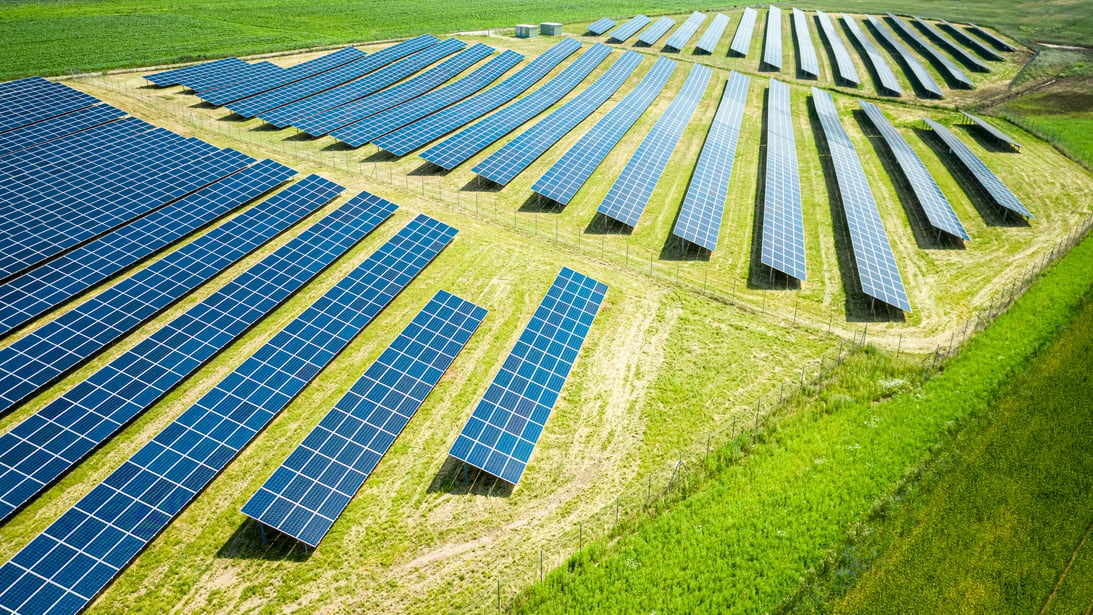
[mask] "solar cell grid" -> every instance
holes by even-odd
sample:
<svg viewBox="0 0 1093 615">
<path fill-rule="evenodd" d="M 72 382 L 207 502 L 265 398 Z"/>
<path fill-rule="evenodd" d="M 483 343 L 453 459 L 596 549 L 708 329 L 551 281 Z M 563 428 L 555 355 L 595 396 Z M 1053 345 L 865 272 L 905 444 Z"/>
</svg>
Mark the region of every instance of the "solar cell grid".
<svg viewBox="0 0 1093 615">
<path fill-rule="evenodd" d="M 775 6 L 771 5 L 768 9 L 765 36 L 763 58 L 763 63 L 780 71 L 782 64 L 782 36 L 781 11 Z"/>
<path fill-rule="evenodd" d="M 816 11 L 824 38 L 830 47 L 835 59 L 835 65 L 838 76 L 841 80 L 857 86 L 860 81 L 854 64 L 842 40 L 829 16 L 821 11 Z"/>
<path fill-rule="evenodd" d="M 942 28 L 949 32 L 956 40 L 982 57 L 994 61 L 1004 61 L 1004 58 L 993 50 L 980 42 L 963 29 L 954 24 L 950 23 L 943 19 L 939 19 Z"/>
<path fill-rule="evenodd" d="M 43 612 L 52 605 L 69 612 L 82 609 L 156 536 L 326 366 L 455 235 L 454 229 L 421 215 L 304 312 L 76 504 L 0 569 L 0 578 L 7 581 L 0 590 L 0 607 L 19 613 Z"/>
<path fill-rule="evenodd" d="M 731 19 L 723 14 L 719 13 L 714 16 L 710 25 L 703 34 L 696 46 L 696 51 L 701 51 L 712 55 Z"/>
<path fill-rule="evenodd" d="M 996 140 L 1008 145 L 1016 150 L 1020 150 L 1020 145 L 1014 140 L 1003 132 L 991 124 L 974 115 L 961 111 L 962 115 L 988 134 Z"/>
<path fill-rule="evenodd" d="M 922 63 L 903 45 L 899 41 L 888 28 L 884 25 L 882 21 L 871 15 L 866 15 L 867 20 L 880 37 L 902 60 L 904 66 L 908 69 L 910 77 L 918 86 L 921 91 L 935 98 L 943 98 L 944 94 Z"/>
<path fill-rule="evenodd" d="M 984 39 L 998 50 L 1012 52 L 1016 49 L 988 30 L 974 24 L 968 23 L 968 30 L 974 33 Z"/>
<path fill-rule="evenodd" d="M 597 36 L 601 35 L 616 26 L 616 22 L 608 18 L 604 17 L 589 25 L 587 31 Z"/>
<path fill-rule="evenodd" d="M 0 83 L 0 98 L 15 92 L 27 89 L 41 87 L 47 85 L 49 81 L 39 76 L 32 76 L 24 78 Z"/>
<path fill-rule="evenodd" d="M 946 36 L 935 26 L 931 23 L 917 17 L 913 17 L 915 24 L 933 40 L 943 47 L 969 69 L 978 72 L 990 72 L 990 67 L 971 54 L 965 49 Z"/>
<path fill-rule="evenodd" d="M 0 134 L 0 156 L 13 152 L 32 147 L 118 119 L 126 113 L 107 104 L 99 104 L 64 115 Z"/>
<path fill-rule="evenodd" d="M 801 281 L 806 280 L 805 250 L 799 173 L 790 101 L 789 86 L 772 78 L 769 83 L 767 106 L 767 152 L 764 183 L 764 208 L 760 252 L 762 264 Z"/>
<path fill-rule="evenodd" d="M 639 14 L 629 20 L 625 23 L 610 32 L 608 40 L 621 43 L 626 41 L 652 21 L 649 17 Z"/>
<path fill-rule="evenodd" d="M 911 41 L 912 45 L 929 58 L 934 64 L 951 82 L 961 87 L 971 89 L 975 86 L 971 81 L 955 63 L 935 48 L 920 35 L 908 24 L 893 14 L 888 12 L 887 18 L 905 38 Z"/>
<path fill-rule="evenodd" d="M 241 509 L 243 513 L 315 548 L 400 434 L 485 317 L 486 310 L 445 291 L 440 291 L 409 324 Z"/>
<path fill-rule="evenodd" d="M 199 93 L 199 97 L 211 104 L 218 106 L 226 105 L 235 101 L 316 75 L 365 57 L 365 53 L 354 47 L 347 47 L 302 63 L 258 78 L 251 78 L 219 88 Z M 417 44 L 410 42 L 419 40 L 411 39 L 384 51 L 403 45 L 403 49 L 410 48 L 420 48 Z M 434 37 L 427 35 L 418 39 L 428 37 L 431 43 L 437 41 Z M 378 54 L 370 54 L 369 58 Z"/>
<path fill-rule="evenodd" d="M 704 13 L 694 11 L 680 27 L 666 42 L 665 47 L 679 51 L 683 49 L 693 36 L 704 21 L 706 17 Z"/>
<path fill-rule="evenodd" d="M 754 29 L 758 15 L 757 11 L 750 7 L 746 7 L 742 15 L 730 47 L 730 52 L 736 54 L 740 57 L 746 57 L 750 47 Z"/>
<path fill-rule="evenodd" d="M 843 20 L 852 36 L 866 53 L 868 64 L 872 66 L 880 82 L 877 90 L 882 93 L 886 91 L 897 96 L 902 95 L 902 89 L 886 59 L 860 28 L 856 21 L 846 14 L 842 14 Z"/>
<path fill-rule="evenodd" d="M 818 60 L 809 29 L 806 14 L 795 7 L 792 11 L 792 18 L 797 45 L 800 70 L 817 78 L 819 74 L 819 67 Z"/>
<path fill-rule="evenodd" d="M 670 30 L 675 25 L 675 21 L 667 17 L 661 17 L 640 35 L 636 42 L 648 46 L 652 46 Z"/>
<path fill-rule="evenodd" d="M 98 99 L 63 84 L 47 81 L 45 85 L 35 86 L 11 91 L 0 99 L 0 132 L 12 130 L 93 105 L 100 102 Z"/>
<path fill-rule="evenodd" d="M 218 73 L 222 71 L 238 69 L 247 63 L 236 56 L 159 72 L 144 76 L 145 79 L 160 87 L 167 87 L 182 84 L 185 79 L 195 77 L 199 75 Z"/>
<path fill-rule="evenodd" d="M 245 64 L 234 68 L 191 76 L 184 79 L 182 85 L 186 88 L 198 94 L 205 93 L 232 85 L 253 81 L 272 79 L 282 74 L 285 69 L 268 61 L 262 61 L 254 64 Z"/>
<path fill-rule="evenodd" d="M 129 136 L 153 130 L 153 126 L 130 115 L 117 121 L 101 125 L 48 142 L 35 147 L 0 155 L 0 181 L 16 173 L 32 173 L 41 167 L 86 159 L 85 157 L 125 141 Z"/>
</svg>

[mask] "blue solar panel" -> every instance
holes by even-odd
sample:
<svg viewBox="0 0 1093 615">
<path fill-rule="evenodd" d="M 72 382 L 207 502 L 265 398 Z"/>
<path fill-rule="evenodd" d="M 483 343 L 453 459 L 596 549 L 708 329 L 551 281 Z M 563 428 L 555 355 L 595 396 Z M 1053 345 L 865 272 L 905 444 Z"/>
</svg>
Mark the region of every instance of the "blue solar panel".
<svg viewBox="0 0 1093 615">
<path fill-rule="evenodd" d="M 113 147 L 126 140 L 130 136 L 154 130 L 153 126 L 132 116 L 117 121 L 101 125 L 45 143 L 33 148 L 20 150 L 0 156 L 0 178 L 10 177 L 14 174 L 31 174 L 41 168 L 83 160 L 105 148 Z"/>
<path fill-rule="evenodd" d="M 100 104 L 27 126 L 0 134 L 0 156 L 13 152 L 32 147 L 124 117 L 125 112 L 106 104 Z"/>
<path fill-rule="evenodd" d="M 626 51 L 596 82 L 543 120 L 514 139 L 474 167 L 474 172 L 496 183 L 504 185 L 508 183 L 543 153 L 598 108 L 621 87 L 641 62 L 642 55 L 633 51 Z"/>
<path fill-rule="evenodd" d="M 295 122 L 295 127 L 310 135 L 321 136 L 412 99 L 432 90 L 481 60 L 490 56 L 494 50 L 489 46 L 478 43 L 422 74 L 383 90 L 343 105 L 335 107 Z"/>
<path fill-rule="evenodd" d="M 819 67 L 818 60 L 809 29 L 806 14 L 795 7 L 792 11 L 792 18 L 797 44 L 799 62 L 801 71 L 814 77 L 819 77 Z"/>
<path fill-rule="evenodd" d="M 165 87 L 182 84 L 188 78 L 193 78 L 200 75 L 213 74 L 229 70 L 236 70 L 247 63 L 236 57 L 231 57 L 146 75 L 144 79 L 160 87 Z"/>
<path fill-rule="evenodd" d="M 223 224 L 8 346 L 0 350 L 0 414 L 19 403 L 115 340 L 124 335 L 227 267 L 334 198 L 344 188 L 317 176 L 310 176 Z"/>
<path fill-rule="evenodd" d="M 33 498 L 199 368 L 295 293 L 392 214 L 396 205 L 367 193 L 361 193 L 133 348 L 0 437 L 0 521 Z"/>
<path fill-rule="evenodd" d="M 950 23 L 943 19 L 939 19 L 941 27 L 952 34 L 955 39 L 984 58 L 995 61 L 1004 61 L 1003 57 L 971 36 L 965 31 L 955 25 Z"/>
<path fill-rule="evenodd" d="M 519 481 L 598 311 L 608 287 L 604 284 L 564 266 L 560 272 L 450 450 L 451 456 L 514 485 Z"/>
<path fill-rule="evenodd" d="M 675 21 L 667 17 L 661 17 L 638 37 L 637 43 L 648 46 L 652 46 L 662 37 L 675 25 Z"/>
<path fill-rule="evenodd" d="M 712 55 L 730 21 L 729 16 L 719 13 L 714 16 L 715 17 L 696 45 L 696 52 L 700 51 Z"/>
<path fill-rule="evenodd" d="M 200 74 L 186 77 L 182 83 L 184 87 L 198 93 L 205 93 L 220 88 L 249 82 L 270 80 L 276 78 L 284 73 L 285 69 L 268 61 L 263 61 L 253 64 L 245 64 L 235 68 Z"/>
<path fill-rule="evenodd" d="M 580 43 L 572 39 L 566 38 L 555 45 L 505 81 L 476 96 L 430 115 L 373 140 L 374 144 L 386 151 L 398 156 L 404 155 L 491 111 L 512 100 L 536 83 L 566 58 L 581 47 Z"/>
<path fill-rule="evenodd" d="M 847 15 L 842 13 L 842 17 L 852 36 L 865 51 L 868 62 L 874 69 L 880 82 L 878 89 L 880 93 L 888 92 L 897 96 L 901 94 L 902 90 L 890 66 L 885 58 L 868 37 L 864 34 L 855 20 Z"/>
<path fill-rule="evenodd" d="M 466 44 L 454 39 L 449 39 L 441 43 L 431 45 L 361 79 L 269 111 L 257 115 L 265 121 L 282 128 L 327 110 L 359 99 L 374 93 L 461 49 Z M 374 64 L 389 64 L 381 54 L 391 51 L 393 55 L 406 55 L 401 51 L 395 52 L 393 47 L 366 58 L 362 62 Z"/>
<path fill-rule="evenodd" d="M 587 31 L 597 36 L 601 35 L 616 26 L 616 22 L 608 18 L 604 17 L 589 25 Z"/>
<path fill-rule="evenodd" d="M 992 171 L 961 141 L 945 127 L 924 117 L 923 119 L 967 169 L 1000 207 L 1028 218 L 1035 218 L 1032 214 Z"/>
<path fill-rule="evenodd" d="M 726 85 L 694 172 L 673 231 L 674 235 L 712 251 L 716 248 L 743 116 L 750 80 L 742 74 L 732 71 Z"/>
<path fill-rule="evenodd" d="M 532 190 L 557 202 L 567 204 L 598 166 L 660 93 L 675 69 L 676 63 L 663 57 L 657 59 L 654 65 L 638 85 L 571 148 L 541 177 L 534 183 Z"/>
<path fill-rule="evenodd" d="M 971 89 L 975 86 L 971 81 L 955 63 L 929 43 L 908 24 L 891 13 L 887 13 L 888 19 L 918 50 L 931 59 L 938 70 L 945 74 L 950 81 L 961 87 Z"/>
<path fill-rule="evenodd" d="M 665 47 L 679 51 L 684 48 L 704 21 L 706 17 L 704 13 L 694 11 L 673 35 L 666 41 Z"/>
<path fill-rule="evenodd" d="M 757 20 L 758 14 L 753 8 L 745 8 L 733 39 L 730 45 L 730 52 L 742 57 L 746 57 L 750 47 L 754 29 Z"/>
<path fill-rule="evenodd" d="M 800 183 L 797 153 L 792 118 L 789 86 L 771 78 L 768 91 L 767 126 L 767 149 L 764 197 L 764 208 L 760 255 L 762 264 L 801 281 L 806 280 L 806 265 Z"/>
<path fill-rule="evenodd" d="M 976 72 L 986 73 L 991 71 L 989 66 L 971 54 L 965 49 L 947 37 L 935 26 L 929 22 L 917 17 L 913 17 L 916 25 L 932 39 L 943 47 L 947 51 L 968 68 Z"/>
<path fill-rule="evenodd" d="M 969 23 L 967 29 L 985 40 L 997 49 L 1002 51 L 1011 52 L 1016 51 L 1016 49 L 990 31 L 975 24 Z"/>
<path fill-rule="evenodd" d="M 823 35 L 835 57 L 835 67 L 838 78 L 857 87 L 860 82 L 855 66 L 842 40 L 829 16 L 821 11 L 816 11 Z"/>
<path fill-rule="evenodd" d="M 43 80 L 42 85 L 37 81 L 25 88 L 13 90 L 0 98 L 0 132 L 12 130 L 100 103 L 98 99 L 63 84 Z"/>
<path fill-rule="evenodd" d="M 480 90 L 498 78 L 523 59 L 522 55 L 511 50 L 507 50 L 467 76 L 449 85 L 398 105 L 332 132 L 330 136 L 353 147 L 358 147 L 399 128 L 455 103 Z"/>
<path fill-rule="evenodd" d="M 902 60 L 904 65 L 909 72 L 909 76 L 922 92 L 936 98 L 943 98 L 944 94 L 925 67 L 895 36 L 880 20 L 871 15 L 866 15 L 867 20 L 880 37 Z"/>
<path fill-rule="evenodd" d="M 764 64 L 779 70 L 781 69 L 783 52 L 782 49 L 782 34 L 781 13 L 778 7 L 771 5 L 768 9 L 765 36 L 763 56 L 762 60 Z"/>
<path fill-rule="evenodd" d="M 892 151 L 901 169 L 932 226 L 949 234 L 966 240 L 970 239 L 948 200 L 915 151 L 876 105 L 859 99 L 859 104 Z"/>
<path fill-rule="evenodd" d="M 64 612 L 80 611 L 233 460 L 238 453 L 327 365 L 454 236 L 455 230 L 422 215 L 338 284 L 153 439 L 1 568 L 0 607 L 19 613 L 43 612 L 52 607 Z"/>
<path fill-rule="evenodd" d="M 694 64 L 683 86 L 668 108 L 639 146 L 601 203 L 597 211 L 602 214 L 632 227 L 636 225 L 668 161 L 707 88 L 712 71 L 703 65 Z"/>
<path fill-rule="evenodd" d="M 486 316 L 486 310 L 445 291 L 440 291 L 410 323 L 242 508 L 242 512 L 254 519 L 313 547 L 317 546 L 392 445 Z"/>
<path fill-rule="evenodd" d="M 907 312 L 911 311 L 906 291 L 884 226 L 855 147 L 842 126 L 831 94 L 813 87 L 812 95 L 832 160 L 852 244 L 858 275 L 864 294 Z"/>
<path fill-rule="evenodd" d="M 39 76 L 33 76 L 26 78 L 0 83 L 0 97 L 4 97 L 8 95 L 16 92 L 48 86 L 49 81 Z"/>
<path fill-rule="evenodd" d="M 218 106 L 225 105 L 244 98 L 298 81 L 360 59 L 367 55 L 354 47 L 347 47 L 331 53 L 263 77 L 254 78 L 199 93 L 199 97 L 208 102 Z"/>
<path fill-rule="evenodd" d="M 1020 150 L 1020 146 L 1016 141 L 994 126 L 978 117 L 963 111 L 961 113 L 965 118 L 969 120 L 994 139 L 1011 147 L 1016 150 Z"/>
<path fill-rule="evenodd" d="M 613 30 L 609 34 L 608 41 L 614 41 L 620 43 L 624 42 L 633 36 L 652 21 L 649 17 L 639 14 Z"/>
<path fill-rule="evenodd" d="M 544 111 L 571 91 L 611 53 L 611 48 L 601 43 L 596 43 L 563 71 L 539 89 L 497 112 L 424 151 L 420 157 L 447 170 L 451 170 L 505 135 Z"/>
</svg>

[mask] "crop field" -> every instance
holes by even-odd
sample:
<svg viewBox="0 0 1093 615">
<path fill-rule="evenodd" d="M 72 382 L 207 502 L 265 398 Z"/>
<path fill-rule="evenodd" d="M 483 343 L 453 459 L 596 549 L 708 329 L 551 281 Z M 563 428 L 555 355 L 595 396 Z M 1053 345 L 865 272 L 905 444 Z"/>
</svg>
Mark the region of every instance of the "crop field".
<svg viewBox="0 0 1093 615">
<path fill-rule="evenodd" d="M 741 10 L 728 8 L 732 21 L 714 55 L 693 54 L 697 34 L 680 54 L 622 44 L 581 85 L 600 77 L 625 48 L 646 56 L 620 91 L 504 188 L 478 181 L 471 169 L 510 139 L 502 139 L 448 173 L 412 154 L 394 159 L 370 145 L 356 150 L 211 107 L 180 87 L 152 89 L 142 77 L 153 70 L 69 77 L 65 82 L 157 126 L 324 176 L 348 188 L 344 197 L 230 269 L 1 420 L 2 433 L 210 294 L 361 189 L 399 203 L 399 212 L 324 273 L 0 528 L 0 557 L 4 562 L 411 219 L 422 212 L 460 229 L 456 240 L 95 600 L 90 613 L 229 612 L 493 612 L 502 592 L 510 598 L 605 531 L 602 524 L 584 538 L 589 518 L 607 519 L 625 495 L 668 480 L 684 454 L 707 445 L 719 450 L 761 411 L 774 412 L 783 392 L 847 355 L 852 340 L 872 345 L 787 404 L 798 409 L 817 401 L 814 417 L 853 407 L 839 422 L 870 418 L 870 404 L 907 391 L 930 358 L 979 339 L 967 334 L 1071 238 L 1093 216 L 1093 173 L 1032 133 L 995 116 L 986 117 L 1022 144 L 1021 153 L 1002 152 L 959 123 L 957 108 L 1006 97 L 1010 83 L 1033 54 L 1021 44 L 988 74 L 971 73 L 976 90 L 949 90 L 944 101 L 882 97 L 852 48 L 864 84 L 858 90 L 834 84 L 830 57 L 810 12 L 809 23 L 821 66 L 819 80 L 795 79 L 796 53 L 788 17 L 783 20 L 784 71 L 775 74 L 758 69 L 765 21 L 760 18 L 746 59 L 725 56 Z M 477 12 L 472 3 L 442 4 L 425 12 L 401 2 L 300 6 L 295 2 L 232 2 L 215 5 L 226 16 L 205 27 L 211 7 L 177 3 L 154 13 L 143 2 L 22 3 L 4 9 L 0 50 L 24 48 L 3 66 L 9 75 L 132 65 L 410 35 L 475 30 L 507 21 L 565 20 L 565 33 L 588 45 L 583 28 L 596 17 L 637 13 L 631 2 L 555 7 L 504 3 Z M 487 319 L 321 544 L 314 552 L 282 538 L 263 545 L 258 527 L 238 510 L 425 303 L 442 288 L 489 309 Z M 610 285 L 607 298 L 518 488 L 472 471 L 467 482 L 447 450 L 561 266 L 571 267 Z M 843 125 L 856 146 L 907 287 L 913 311 L 905 315 L 871 304 L 860 291 L 838 190 L 809 92 L 813 85 L 833 92 Z M 789 83 L 804 210 L 808 281 L 795 288 L 757 266 L 765 92 L 769 76 Z M 670 234 L 730 70 L 749 75 L 751 85 L 717 251 L 702 254 L 686 248 Z M 697 61 L 714 69 L 714 77 L 637 226 L 627 233 L 601 223 L 595 208 Z M 767 610 L 798 581 L 801 562 L 814 562 L 933 441 L 948 415 L 942 410 L 872 441 L 877 450 L 901 449 L 884 464 L 831 480 L 862 483 L 849 499 L 815 516 L 824 526 L 757 596 Z M 639 82 L 660 54 L 679 63 L 666 88 L 566 208 L 537 199 L 530 186 Z M 937 240 L 884 144 L 859 109 L 857 97 L 877 102 L 922 158 L 973 239 L 962 245 Z M 1027 224 L 1001 217 L 921 121 L 923 115 L 948 125 L 1037 216 Z M 521 41 L 501 32 L 457 36 L 535 58 L 558 40 L 547 36 Z M 1022 16 L 1022 36 L 1076 38 L 1089 18 L 1078 11 L 1054 29 Z M 976 10 L 968 3 L 944 2 L 926 9 L 898 1 L 887 10 L 959 18 Z M 113 284 L 108 282 L 0 341 L 8 345 Z M 769 461 L 767 450 L 735 477 L 750 482 L 754 464 L 770 462 L 775 483 L 796 462 Z M 811 442 L 839 424 L 812 425 L 806 417 L 786 432 Z M 978 23 L 1016 23 L 1017 17 L 992 5 L 975 14 Z M 688 3 L 664 2 L 640 10 L 684 20 Z M 288 67 L 325 53 L 313 50 L 271 60 Z M 110 47 L 113 36 L 144 27 L 149 35 Z M 855 1 L 840 7 L 858 17 L 880 3 Z M 25 48 L 48 31 L 60 38 L 38 51 Z M 76 48 L 88 50 L 80 67 L 61 64 Z M 641 507 L 623 501 L 622 516 L 629 519 Z M 540 83 L 560 73 L 579 56 L 575 53 Z M 827 459 L 858 457 L 840 448 Z M 573 91 L 532 123 L 572 99 Z M 359 44 L 368 53 L 387 45 Z"/>
</svg>

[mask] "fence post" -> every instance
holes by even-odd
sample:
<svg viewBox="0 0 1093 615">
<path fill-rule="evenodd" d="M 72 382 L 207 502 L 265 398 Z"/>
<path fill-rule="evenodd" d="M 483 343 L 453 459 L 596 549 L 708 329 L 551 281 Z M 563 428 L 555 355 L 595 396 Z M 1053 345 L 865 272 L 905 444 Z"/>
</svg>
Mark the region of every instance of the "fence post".
<svg viewBox="0 0 1093 615">
<path fill-rule="evenodd" d="M 900 355 L 902 340 L 902 332 L 899 336 L 899 340 L 897 346 L 897 351 L 895 359 L 896 357 L 897 361 Z"/>
</svg>

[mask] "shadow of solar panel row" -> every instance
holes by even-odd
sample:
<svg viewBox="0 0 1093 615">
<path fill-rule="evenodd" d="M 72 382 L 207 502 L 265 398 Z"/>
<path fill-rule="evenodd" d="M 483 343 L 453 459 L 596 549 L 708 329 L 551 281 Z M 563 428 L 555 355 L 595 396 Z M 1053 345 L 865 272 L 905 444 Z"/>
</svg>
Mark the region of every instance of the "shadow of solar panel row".
<svg viewBox="0 0 1093 615">
<path fill-rule="evenodd" d="M 687 44 L 705 20 L 706 14 L 695 11 L 684 22 L 677 31 L 673 33 L 665 43 L 665 48 L 681 51 Z"/>
<path fill-rule="evenodd" d="M 988 134 L 994 139 L 1001 143 L 1009 146 L 1016 150 L 1020 150 L 1020 146 L 1017 142 L 993 125 L 971 114 L 961 111 L 962 115 Z"/>
<path fill-rule="evenodd" d="M 535 91 L 426 150 L 421 154 L 422 158 L 447 170 L 451 170 L 488 146 L 546 110 L 575 88 L 611 53 L 611 48 L 601 43 L 596 43 L 555 77 Z"/>
<path fill-rule="evenodd" d="M 41 87 L 45 87 L 51 82 L 39 76 L 32 76 L 24 78 L 0 83 L 0 99 L 17 92 Z"/>
<path fill-rule="evenodd" d="M 945 144 L 952 154 L 954 154 L 1000 207 L 1018 214 L 1027 218 L 1035 218 L 1032 214 L 990 169 L 983 163 L 981 159 L 958 138 L 945 127 L 927 118 L 922 118 Z"/>
<path fill-rule="evenodd" d="M 218 73 L 222 71 L 237 70 L 248 63 L 237 57 L 230 57 L 164 71 L 144 76 L 144 79 L 159 87 L 166 87 L 183 84 L 187 80 L 203 75 Z"/>
<path fill-rule="evenodd" d="M 858 86 L 860 82 L 854 63 L 842 39 L 839 35 L 835 26 L 829 16 L 821 11 L 816 11 L 817 17 L 823 37 L 829 46 L 835 58 L 835 67 L 838 78 L 845 82 Z"/>
<path fill-rule="evenodd" d="M 6 411 L 147 320 L 337 196 L 344 188 L 317 176 L 310 176 L 237 216 L 106 290 L 10 345 L 0 350 L 0 414 Z"/>
<path fill-rule="evenodd" d="M 854 259 L 863 293 L 906 312 L 911 311 L 909 302 L 885 228 L 854 145 L 842 126 L 831 94 L 813 87 L 812 95 L 830 153 L 853 249 Z"/>
<path fill-rule="evenodd" d="M 750 48 L 754 30 L 758 15 L 757 11 L 750 7 L 745 8 L 730 46 L 730 53 L 736 54 L 740 57 L 746 57 Z"/>
<path fill-rule="evenodd" d="M 913 46 L 930 59 L 935 66 L 950 82 L 967 89 L 973 89 L 974 85 L 964 72 L 950 59 L 927 41 L 908 24 L 893 14 L 888 12 L 887 18 Z"/>
<path fill-rule="evenodd" d="M 608 287 L 604 284 L 566 267 L 563 267 L 450 450 L 451 456 L 514 485 L 518 483 L 596 316 Z"/>
<path fill-rule="evenodd" d="M 698 160 L 673 231 L 674 235 L 711 251 L 716 248 L 743 116 L 750 80 L 745 75 L 732 71 L 730 75 Z"/>
<path fill-rule="evenodd" d="M 819 77 L 819 63 L 808 25 L 806 14 L 798 9 L 792 8 L 792 19 L 797 45 L 799 65 L 801 71 L 814 77 Z"/>
<path fill-rule="evenodd" d="M 632 227 L 636 225 L 685 129 L 702 98 L 708 85 L 712 71 L 704 66 L 696 64 L 692 68 L 681 90 L 639 146 L 597 209 L 599 213 Z"/>
<path fill-rule="evenodd" d="M 532 186 L 533 191 L 562 204 L 567 204 L 598 166 L 660 93 L 676 68 L 676 63 L 661 56 L 639 84 L 617 105 L 600 120 L 543 175 Z"/>
<path fill-rule="evenodd" d="M 475 96 L 415 121 L 374 140 L 374 144 L 393 155 L 402 156 L 476 119 L 514 99 L 544 77 L 568 56 L 580 49 L 581 43 L 567 37 L 533 60 L 514 75 L 497 85 Z"/>
<path fill-rule="evenodd" d="M 990 67 L 970 53 L 964 48 L 958 45 L 952 40 L 944 35 L 938 28 L 931 23 L 917 17 L 913 17 L 916 26 L 947 51 L 954 56 L 966 67 L 973 71 L 984 73 L 991 71 Z"/>
<path fill-rule="evenodd" d="M 630 38 L 647 25 L 651 23 L 652 19 L 640 13 L 613 30 L 608 35 L 608 42 L 614 41 L 621 44 Z"/>
<path fill-rule="evenodd" d="M 587 31 L 597 36 L 601 35 L 616 26 L 616 22 L 608 18 L 604 17 L 587 26 Z"/>
<path fill-rule="evenodd" d="M 150 255 L 212 222 L 289 180 L 296 172 L 273 161 L 266 160 L 232 175 L 36 268 L 0 286 L 0 331 L 8 331 L 25 323 Z"/>
<path fill-rule="evenodd" d="M 958 26 L 943 19 L 939 19 L 942 28 L 947 31 L 960 43 L 973 51 L 985 59 L 996 61 L 1004 61 L 1004 58 L 993 50 L 980 42 Z"/>
<path fill-rule="evenodd" d="M 12 130 L 100 103 L 98 99 L 60 83 L 46 81 L 41 85 L 32 85 L 26 88 L 11 91 L 0 99 L 0 132 Z"/>
<path fill-rule="evenodd" d="M 361 193 L 164 327 L 23 422 L 0 438 L 0 521 L 19 509 L 88 455 L 280 305 L 395 212 L 396 205 L 367 193 Z"/>
<path fill-rule="evenodd" d="M 637 40 L 637 44 L 652 46 L 670 30 L 675 25 L 675 21 L 667 17 L 661 17 L 640 35 Z"/>
<path fill-rule="evenodd" d="M 0 183 L 16 174 L 30 174 L 41 168 L 62 164 L 72 165 L 93 160 L 98 151 L 115 146 L 133 135 L 153 130 L 154 126 L 134 117 L 129 116 L 116 121 L 90 128 L 34 147 L 13 152 L 0 156 Z"/>
<path fill-rule="evenodd" d="M 731 19 L 724 14 L 718 13 L 714 17 L 711 23 L 696 45 L 696 52 L 700 51 L 709 54 L 713 53 Z"/>
<path fill-rule="evenodd" d="M 125 112 L 106 104 L 99 104 L 90 107 L 0 134 L 0 156 L 35 146 L 106 123 L 119 119 L 124 116 Z"/>
<path fill-rule="evenodd" d="M 859 99 L 859 104 L 892 151 L 899 166 L 927 217 L 931 226 L 938 230 L 966 240 L 970 238 L 949 202 L 919 156 L 877 106 Z"/>
<path fill-rule="evenodd" d="M 874 70 L 880 82 L 878 86 L 878 92 L 882 94 L 886 91 L 897 96 L 902 95 L 902 89 L 891 67 L 883 55 L 861 29 L 855 20 L 846 14 L 842 14 L 842 18 L 852 36 L 866 53 L 865 59 Z"/>
<path fill-rule="evenodd" d="M 971 32 L 979 36 L 1000 51 L 1012 52 L 1016 49 L 990 31 L 975 24 L 969 23 L 966 28 Z"/>
<path fill-rule="evenodd" d="M 402 103 L 366 118 L 331 132 L 332 137 L 353 147 L 358 147 L 437 111 L 445 108 L 477 92 L 497 79 L 523 59 L 522 55 L 511 50 L 506 50 L 499 55 L 474 71 L 469 75 L 447 86 Z"/>
<path fill-rule="evenodd" d="M 493 53 L 493 48 L 481 43 L 477 43 L 437 66 L 419 75 L 386 89 L 294 122 L 295 127 L 312 136 L 321 136 L 417 97 L 439 86 Z"/>
<path fill-rule="evenodd" d="M 910 50 L 906 48 L 884 24 L 881 20 L 871 15 L 866 15 L 867 20 L 883 42 L 900 57 L 913 83 L 917 85 L 919 90 L 935 98 L 945 98 L 940 86 L 934 80 L 926 68 Z"/>
<path fill-rule="evenodd" d="M 549 148 L 598 108 L 623 85 L 643 59 L 640 53 L 628 50 L 598 79 L 590 86 L 560 108 L 492 154 L 474 167 L 474 173 L 501 185 L 507 184 Z"/>
<path fill-rule="evenodd" d="M 373 64 L 382 62 L 383 67 L 361 79 L 291 103 L 278 108 L 258 114 L 261 119 L 278 127 L 282 128 L 327 110 L 359 99 L 374 93 L 398 81 L 463 48 L 466 44 L 454 39 L 449 39 L 444 42 L 426 47 L 411 53 L 404 53 L 406 49 L 395 51 L 397 45 L 372 55 L 360 62 Z M 401 61 L 391 60 L 395 56 L 404 57 Z M 381 55 L 390 50 L 391 54 L 385 56 Z"/>
<path fill-rule="evenodd" d="M 187 506 L 284 407 L 300 393 L 434 256 L 450 242 L 456 230 L 421 215 L 273 338 L 44 531 L 0 569 L 0 606 L 18 613 L 73 612 L 81 610 Z"/>
<path fill-rule="evenodd" d="M 267 480 L 241 509 L 245 515 L 313 547 L 317 546 L 403 430 L 483 320 L 486 310 L 445 291 L 440 291 L 422 310 Z"/>
<path fill-rule="evenodd" d="M 789 86 L 779 81 L 770 78 L 768 92 L 766 133 L 767 143 L 764 185 L 764 206 L 760 253 L 760 263 L 801 281 L 806 281 L 806 265 L 799 169 L 792 116 Z"/>
<path fill-rule="evenodd" d="M 782 35 L 781 12 L 776 6 L 771 5 L 768 10 L 765 34 L 764 48 L 762 62 L 767 65 L 776 69 L 781 70 L 783 53 L 782 46 Z"/>
<path fill-rule="evenodd" d="M 291 67 L 257 78 L 252 78 L 223 87 L 199 93 L 198 96 L 210 104 L 222 106 L 253 95 L 301 80 L 314 75 L 331 70 L 346 63 L 365 57 L 366 53 L 354 47 L 347 47 Z"/>
<path fill-rule="evenodd" d="M 198 94 L 207 93 L 217 89 L 222 89 L 243 83 L 272 79 L 282 74 L 285 69 L 268 61 L 263 61 L 253 64 L 245 64 L 237 68 L 202 74 L 188 78 L 183 82 L 183 86 Z"/>
</svg>

